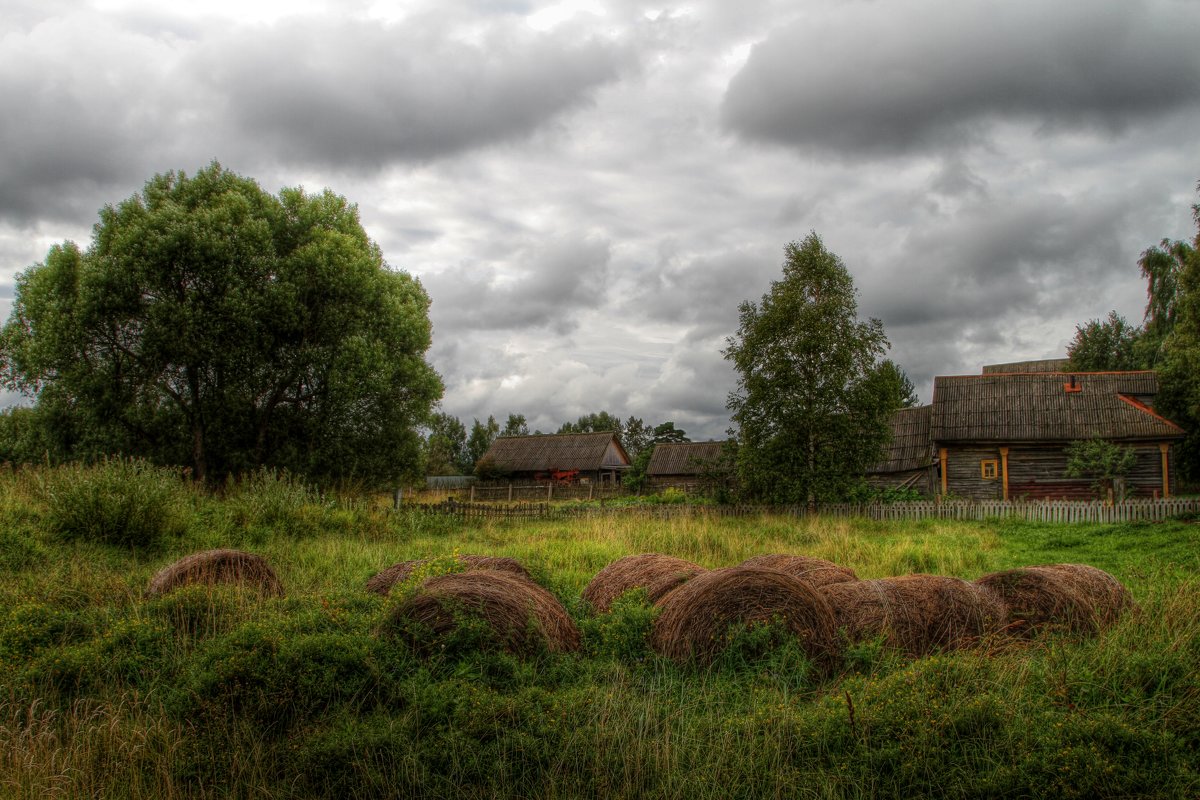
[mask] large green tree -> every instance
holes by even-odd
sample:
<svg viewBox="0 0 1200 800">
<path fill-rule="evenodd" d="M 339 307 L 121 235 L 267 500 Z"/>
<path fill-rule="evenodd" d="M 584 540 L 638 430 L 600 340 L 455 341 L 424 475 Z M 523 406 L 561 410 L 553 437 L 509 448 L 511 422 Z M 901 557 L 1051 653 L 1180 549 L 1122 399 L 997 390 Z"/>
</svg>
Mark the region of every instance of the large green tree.
<svg viewBox="0 0 1200 800">
<path fill-rule="evenodd" d="M 898 398 L 895 382 L 884 377 L 881 358 L 889 346 L 880 320 L 859 321 L 854 284 L 843 262 L 814 234 L 786 246 L 782 279 L 774 282 L 758 304 L 748 301 L 741 303 L 739 328 L 724 353 L 738 373 L 737 388 L 727 401 L 739 438 L 738 468 L 742 489 L 754 498 L 787 503 L 838 499 L 859 483 L 868 466 L 877 461 L 889 434 L 888 420 Z"/>
<path fill-rule="evenodd" d="M 213 480 L 260 465 L 289 469 L 321 481 L 391 482 L 415 471 L 419 464 L 418 426 L 441 394 L 441 380 L 424 358 L 431 341 L 427 294 L 412 276 L 390 269 L 361 226 L 356 207 L 329 191 L 311 195 L 299 188 L 285 189 L 276 196 L 215 163 L 191 176 L 178 171 L 154 176 L 137 195 L 103 209 L 86 252 L 69 241 L 51 248 L 46 260 L 19 276 L 13 311 L 0 336 L 5 383 L 39 396 L 39 402 L 71 417 L 88 449 L 127 453 L 191 467 L 197 479 Z"/>
</svg>

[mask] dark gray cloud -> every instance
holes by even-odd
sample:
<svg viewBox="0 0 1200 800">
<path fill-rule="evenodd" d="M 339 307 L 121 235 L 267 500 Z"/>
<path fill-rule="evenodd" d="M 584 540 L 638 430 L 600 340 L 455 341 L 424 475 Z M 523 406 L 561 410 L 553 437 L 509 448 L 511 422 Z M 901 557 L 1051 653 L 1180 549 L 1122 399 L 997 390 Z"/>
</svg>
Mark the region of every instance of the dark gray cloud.
<svg viewBox="0 0 1200 800">
<path fill-rule="evenodd" d="M 609 242 L 599 238 L 579 235 L 527 246 L 518 250 L 507 264 L 475 260 L 422 279 L 432 298 L 432 315 L 436 325 L 449 330 L 507 330 L 547 328 L 559 336 L 578 328 L 580 310 L 598 308 L 606 302 L 607 275 L 611 256 Z"/>
<path fill-rule="evenodd" d="M 451 32 L 423 25 L 323 19 L 281 23 L 267 28 L 241 31 L 197 53 L 191 67 L 218 100 L 231 133 L 284 160 L 369 170 L 395 162 L 440 158 L 494 142 L 527 135 L 556 115 L 588 102 L 594 89 L 617 78 L 630 63 L 629 53 L 602 39 L 567 40 L 506 25 L 497 25 L 474 44 L 451 38 Z"/>
<path fill-rule="evenodd" d="M 839 153 L 884 155 L 936 148 L 954 148 L 987 140 L 990 125 L 1000 120 L 1025 121 L 1045 131 L 1079 127 L 1115 132 L 1200 104 L 1200 49 L 1195 48 L 1194 31 L 1200 28 L 1200 4 L 1150 0 L 1124 3 L 1045 3 L 1038 0 L 1015 0 L 1001 4 L 944 0 L 913 0 L 887 3 L 844 3 L 822 9 L 774 32 L 755 47 L 743 69 L 730 82 L 721 111 L 727 128 L 751 139 Z"/>
</svg>

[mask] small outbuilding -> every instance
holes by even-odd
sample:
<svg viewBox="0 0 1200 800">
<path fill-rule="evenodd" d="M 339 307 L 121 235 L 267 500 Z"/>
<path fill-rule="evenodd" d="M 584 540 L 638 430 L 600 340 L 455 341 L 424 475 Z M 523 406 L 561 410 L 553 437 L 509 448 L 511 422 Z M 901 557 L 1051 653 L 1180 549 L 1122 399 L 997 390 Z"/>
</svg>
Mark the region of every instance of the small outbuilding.
<svg viewBox="0 0 1200 800">
<path fill-rule="evenodd" d="M 912 408 L 900 409 L 893 414 L 890 421 L 891 438 L 879 462 L 868 471 L 867 482 L 870 487 L 881 489 L 913 489 L 925 495 L 931 495 L 935 493 L 937 473 L 933 446 L 930 438 L 931 404 Z"/>
<path fill-rule="evenodd" d="M 534 435 L 497 438 L 481 459 L 481 463 L 486 462 L 492 472 L 508 476 L 512 481 L 534 481 L 538 482 L 616 484 L 622 475 L 630 466 L 630 459 L 614 431 L 598 433 Z"/>
<path fill-rule="evenodd" d="M 714 441 L 710 442 L 662 443 L 655 445 L 647 469 L 648 484 L 652 489 L 677 488 L 692 492 L 703 488 L 706 476 L 710 473 L 720 458 L 724 442 Z"/>
</svg>

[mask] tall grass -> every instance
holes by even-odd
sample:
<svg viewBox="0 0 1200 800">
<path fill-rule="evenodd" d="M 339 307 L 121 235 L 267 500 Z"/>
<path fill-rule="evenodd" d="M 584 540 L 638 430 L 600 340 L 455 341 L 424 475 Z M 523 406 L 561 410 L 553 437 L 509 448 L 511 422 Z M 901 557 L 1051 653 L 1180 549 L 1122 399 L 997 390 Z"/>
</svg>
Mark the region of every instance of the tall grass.
<svg viewBox="0 0 1200 800">
<path fill-rule="evenodd" d="M 781 518 L 652 520 L 618 516 L 555 522 L 470 525 L 316 493 L 287 477 L 264 472 L 213 497 L 178 484 L 170 496 L 182 523 L 152 549 L 58 534 L 45 486 L 55 481 L 108 480 L 112 477 L 38 471 L 0 474 L 0 577 L 0 797 L 339 797 L 745 797 L 1196 797 L 1200 790 L 1200 526 L 1180 522 L 1115 526 L 1057 526 L 943 521 L 887 523 Z M 871 643 L 852 648 L 838 673 L 821 678 L 786 643 L 757 658 L 754 640 L 710 668 L 682 667 L 657 659 L 645 642 L 655 611 L 629 596 L 608 615 L 588 617 L 577 597 L 593 574 L 616 557 L 652 550 L 719 567 L 765 552 L 801 552 L 845 564 L 865 578 L 919 571 L 968 577 L 1021 564 L 1076 560 L 1107 568 L 1132 587 L 1140 608 L 1095 640 L 996 641 L 979 650 L 908 660 Z M 423 657 L 374 633 L 389 603 L 362 590 L 368 576 L 397 561 L 456 552 L 516 556 L 565 601 L 584 629 L 584 654 L 519 658 L 492 652 Z M 224 588 L 191 587 L 151 601 L 142 596 L 152 572 L 183 554 L 215 546 L 245 547 L 268 557 L 289 593 L 270 600 Z"/>
</svg>

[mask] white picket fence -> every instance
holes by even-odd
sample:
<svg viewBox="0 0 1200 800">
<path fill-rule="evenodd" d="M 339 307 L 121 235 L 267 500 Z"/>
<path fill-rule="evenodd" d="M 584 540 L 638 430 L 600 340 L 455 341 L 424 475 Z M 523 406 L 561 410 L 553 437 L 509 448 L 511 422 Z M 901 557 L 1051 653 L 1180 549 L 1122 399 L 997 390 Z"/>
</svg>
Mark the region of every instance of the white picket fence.
<svg viewBox="0 0 1200 800">
<path fill-rule="evenodd" d="M 1132 499 L 1109 505 L 1100 501 L 1017 501 L 983 500 L 920 501 L 883 504 L 822 504 L 817 508 L 820 514 L 842 517 L 858 517 L 876 520 L 907 520 L 932 518 L 970 520 L 993 518 L 1015 518 L 1030 521 L 1060 523 L 1110 523 L 1163 520 L 1180 514 L 1200 512 L 1200 498 L 1171 498 L 1167 499 Z"/>
</svg>

